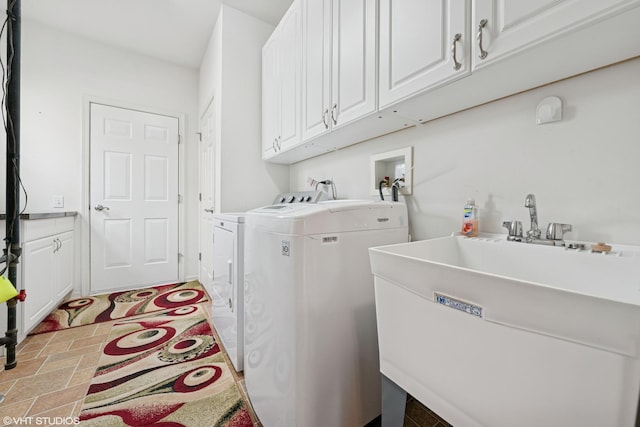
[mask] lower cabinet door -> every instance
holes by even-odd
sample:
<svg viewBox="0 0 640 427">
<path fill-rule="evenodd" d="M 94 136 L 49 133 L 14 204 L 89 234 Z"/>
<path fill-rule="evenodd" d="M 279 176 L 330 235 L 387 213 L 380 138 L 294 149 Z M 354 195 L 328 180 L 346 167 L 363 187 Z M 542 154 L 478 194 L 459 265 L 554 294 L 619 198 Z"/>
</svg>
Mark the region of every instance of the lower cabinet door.
<svg viewBox="0 0 640 427">
<path fill-rule="evenodd" d="M 44 317 L 52 310 L 54 303 L 54 267 L 55 257 L 54 250 L 56 246 L 54 240 L 54 236 L 27 242 L 23 245 L 22 268 L 22 283 L 27 295 L 23 304 L 24 322 L 23 327 L 26 332 L 30 331 Z"/>
<path fill-rule="evenodd" d="M 60 301 L 73 289 L 74 281 L 74 237 L 73 232 L 65 232 L 54 237 L 57 241 L 57 249 L 55 250 L 54 267 L 54 281 L 55 301 Z"/>
</svg>

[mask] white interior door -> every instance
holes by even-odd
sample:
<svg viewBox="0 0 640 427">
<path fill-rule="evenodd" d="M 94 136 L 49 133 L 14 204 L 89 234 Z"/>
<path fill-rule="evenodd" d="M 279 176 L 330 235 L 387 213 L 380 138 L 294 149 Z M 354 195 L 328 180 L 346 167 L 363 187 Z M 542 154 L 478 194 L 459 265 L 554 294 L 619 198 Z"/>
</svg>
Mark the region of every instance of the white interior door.
<svg viewBox="0 0 640 427">
<path fill-rule="evenodd" d="M 178 190 L 179 186 L 178 163 L 178 118 L 91 103 L 90 126 L 90 206 L 91 293 L 95 293 L 146 285 L 178 281 Z"/>
<path fill-rule="evenodd" d="M 200 255 L 199 280 L 211 294 L 213 282 L 213 229 L 214 197 L 215 137 L 215 112 L 214 103 L 212 100 L 201 118 L 200 166 L 200 238 Z"/>
</svg>

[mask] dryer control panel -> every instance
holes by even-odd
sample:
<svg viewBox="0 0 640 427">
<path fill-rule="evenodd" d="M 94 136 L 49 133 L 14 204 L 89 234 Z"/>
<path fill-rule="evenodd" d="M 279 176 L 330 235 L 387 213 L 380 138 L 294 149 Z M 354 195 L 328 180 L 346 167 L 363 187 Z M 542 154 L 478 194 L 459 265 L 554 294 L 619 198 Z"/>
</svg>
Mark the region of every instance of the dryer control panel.
<svg viewBox="0 0 640 427">
<path fill-rule="evenodd" d="M 323 191 L 301 191 L 299 192 L 293 192 L 281 193 L 277 195 L 273 203 L 274 204 L 303 203 L 315 203 L 329 199 L 327 193 Z"/>
</svg>

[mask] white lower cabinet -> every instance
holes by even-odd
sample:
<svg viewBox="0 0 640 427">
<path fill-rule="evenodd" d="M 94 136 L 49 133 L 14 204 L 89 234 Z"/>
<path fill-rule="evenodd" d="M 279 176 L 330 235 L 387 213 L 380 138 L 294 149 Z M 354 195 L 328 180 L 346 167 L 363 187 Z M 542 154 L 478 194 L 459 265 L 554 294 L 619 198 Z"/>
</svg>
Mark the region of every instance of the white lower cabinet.
<svg viewBox="0 0 640 427">
<path fill-rule="evenodd" d="M 52 280 L 52 276 L 54 268 L 54 251 L 55 245 L 52 238 L 49 237 L 28 242 L 23 245 L 23 255 L 21 259 L 22 273 L 22 282 L 27 296 L 23 304 L 23 331 L 27 332 L 37 325 L 37 323 L 50 312 L 53 307 L 54 301 L 54 292 Z"/>
<path fill-rule="evenodd" d="M 22 254 L 20 258 L 18 274 L 18 288 L 26 291 L 26 299 L 18 304 L 17 320 L 18 324 L 18 342 L 22 341 L 30 331 L 34 328 L 70 294 L 74 286 L 74 259 L 75 255 L 74 238 L 74 226 L 75 216 L 57 218 L 35 219 L 21 220 L 21 240 Z M 0 315 L 3 319 L 7 316 L 3 311 Z"/>
<path fill-rule="evenodd" d="M 56 236 L 58 246 L 57 250 L 54 250 L 54 289 L 55 293 L 54 297 L 56 301 L 61 301 L 73 290 L 74 280 L 74 235 L 73 231 L 69 231 Z"/>
<path fill-rule="evenodd" d="M 23 303 L 23 324 L 20 332 L 27 334 L 60 303 L 73 290 L 74 278 L 74 234 L 73 230 L 74 220 L 73 216 L 62 218 L 24 221 L 21 265 L 21 284 L 28 296 Z"/>
</svg>

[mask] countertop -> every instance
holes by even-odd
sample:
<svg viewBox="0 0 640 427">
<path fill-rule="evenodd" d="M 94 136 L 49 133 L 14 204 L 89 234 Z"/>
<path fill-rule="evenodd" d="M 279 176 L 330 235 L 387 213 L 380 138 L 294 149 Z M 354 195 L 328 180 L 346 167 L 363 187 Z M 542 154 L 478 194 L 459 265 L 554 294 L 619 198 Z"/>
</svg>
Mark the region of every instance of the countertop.
<svg viewBox="0 0 640 427">
<path fill-rule="evenodd" d="M 52 212 L 30 213 L 23 213 L 19 215 L 20 220 L 29 220 L 48 219 L 75 216 L 79 215 L 77 211 L 62 211 L 60 212 Z M 0 212 L 0 220 L 6 220 L 6 214 Z"/>
</svg>

